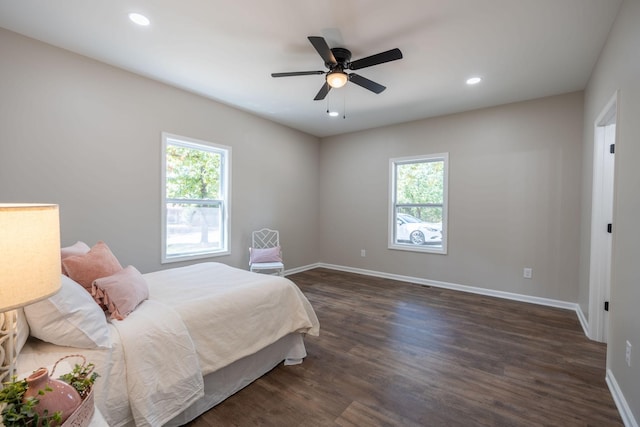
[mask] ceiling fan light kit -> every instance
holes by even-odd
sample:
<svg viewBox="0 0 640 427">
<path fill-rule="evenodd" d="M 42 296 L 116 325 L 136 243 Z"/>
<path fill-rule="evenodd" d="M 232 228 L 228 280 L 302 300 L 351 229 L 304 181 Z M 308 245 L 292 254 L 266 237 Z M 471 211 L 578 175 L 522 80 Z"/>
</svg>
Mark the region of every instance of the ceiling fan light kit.
<svg viewBox="0 0 640 427">
<path fill-rule="evenodd" d="M 328 84 L 333 88 L 340 88 L 347 84 L 348 79 L 348 75 L 341 70 L 335 70 L 326 75 L 328 76 L 326 78 Z"/>
<path fill-rule="evenodd" d="M 328 71 L 306 71 L 294 72 L 272 73 L 272 77 L 283 77 L 325 74 L 325 82 L 313 100 L 323 100 L 332 88 L 339 88 L 345 86 L 349 81 L 368 90 L 378 94 L 385 90 L 386 87 L 359 75 L 354 73 L 347 74 L 344 70 L 356 70 L 376 65 L 383 63 L 402 59 L 402 52 L 397 48 L 373 55 L 351 62 L 351 52 L 344 48 L 330 48 L 323 37 L 313 36 L 309 36 L 308 39 L 323 60 Z"/>
</svg>

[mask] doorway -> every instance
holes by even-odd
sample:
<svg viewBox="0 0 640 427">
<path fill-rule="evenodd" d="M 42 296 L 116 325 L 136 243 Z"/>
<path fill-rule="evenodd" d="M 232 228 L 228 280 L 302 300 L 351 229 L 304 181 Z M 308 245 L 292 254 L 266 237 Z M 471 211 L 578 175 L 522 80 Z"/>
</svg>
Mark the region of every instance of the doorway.
<svg viewBox="0 0 640 427">
<path fill-rule="evenodd" d="M 613 215 L 615 180 L 615 156 L 617 105 L 617 91 L 595 121 L 594 132 L 594 148 L 591 241 L 589 308 L 589 335 L 591 339 L 606 343 L 608 338 L 609 320 L 609 310 L 613 230 Z"/>
</svg>

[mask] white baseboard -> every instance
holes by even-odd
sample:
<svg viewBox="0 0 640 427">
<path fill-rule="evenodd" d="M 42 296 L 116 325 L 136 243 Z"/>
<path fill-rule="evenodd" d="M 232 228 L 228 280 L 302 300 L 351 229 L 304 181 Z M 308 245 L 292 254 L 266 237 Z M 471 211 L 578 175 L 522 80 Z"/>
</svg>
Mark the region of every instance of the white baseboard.
<svg viewBox="0 0 640 427">
<path fill-rule="evenodd" d="M 442 288 L 483 295 L 541 305 L 570 310 L 575 311 L 582 328 L 585 336 L 589 337 L 589 332 L 588 322 L 578 303 L 519 294 L 452 283 L 425 279 L 370 270 L 338 265 L 323 263 L 315 263 L 305 266 L 299 267 L 285 271 L 285 275 L 295 274 L 316 268 L 324 268 L 376 277 L 385 278 L 415 284 Z"/>
<path fill-rule="evenodd" d="M 619 387 L 614 375 L 610 369 L 607 369 L 606 376 L 606 381 L 618 410 L 624 423 L 625 427 L 639 427 L 639 426 L 633 415 L 630 408 Z"/>
<path fill-rule="evenodd" d="M 299 273 L 316 268 L 319 268 L 323 266 L 319 263 L 314 263 L 316 264 L 312 264 L 291 269 L 286 269 L 284 273 L 285 276 L 293 274 Z"/>
<path fill-rule="evenodd" d="M 579 306 L 577 303 L 519 294 L 465 285 L 419 278 L 356 268 L 322 263 L 320 263 L 316 266 L 319 267 L 365 275 L 384 278 L 416 284 L 460 291 L 518 301 L 559 308 L 566 309 L 578 312 Z"/>
<path fill-rule="evenodd" d="M 585 336 L 589 337 L 589 328 L 588 321 L 579 304 L 565 301 L 525 295 L 476 287 L 413 277 L 351 267 L 322 263 L 316 263 L 291 269 L 285 271 L 285 276 L 288 275 L 302 272 L 316 268 L 325 268 L 339 271 L 343 271 L 375 277 L 386 278 L 416 284 L 436 287 L 490 296 L 512 300 L 559 308 L 571 310 L 575 311 L 582 328 Z"/>
<path fill-rule="evenodd" d="M 591 339 L 590 337 L 589 330 L 589 326 L 588 321 L 585 316 L 579 304 L 576 304 L 576 312 L 580 323 L 583 329 L 585 335 Z"/>
</svg>

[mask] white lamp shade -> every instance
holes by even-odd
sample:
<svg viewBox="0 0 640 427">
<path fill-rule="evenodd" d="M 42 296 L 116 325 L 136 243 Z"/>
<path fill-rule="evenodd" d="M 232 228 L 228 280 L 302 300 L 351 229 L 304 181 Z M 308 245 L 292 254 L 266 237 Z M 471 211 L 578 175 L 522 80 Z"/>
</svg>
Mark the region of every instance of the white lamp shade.
<svg viewBox="0 0 640 427">
<path fill-rule="evenodd" d="M 60 289 L 61 281 L 60 238 L 59 215 L 58 205 L 36 204 L 0 204 L 0 312 L 14 309 L 35 302 L 53 295 Z"/>
</svg>

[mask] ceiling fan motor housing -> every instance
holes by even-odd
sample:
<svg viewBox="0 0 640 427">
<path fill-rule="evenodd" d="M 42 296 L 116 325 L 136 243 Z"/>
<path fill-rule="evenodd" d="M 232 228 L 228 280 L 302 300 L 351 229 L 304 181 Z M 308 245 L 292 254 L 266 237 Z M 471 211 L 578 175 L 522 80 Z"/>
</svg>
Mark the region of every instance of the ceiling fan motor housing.
<svg viewBox="0 0 640 427">
<path fill-rule="evenodd" d="M 330 48 L 337 63 L 337 66 L 340 66 L 342 70 L 348 69 L 348 65 L 351 58 L 351 53 L 348 49 L 342 48 L 336 47 L 338 48 Z M 336 64 L 330 63 L 325 63 L 326 67 L 331 70 L 336 67 Z"/>
</svg>

